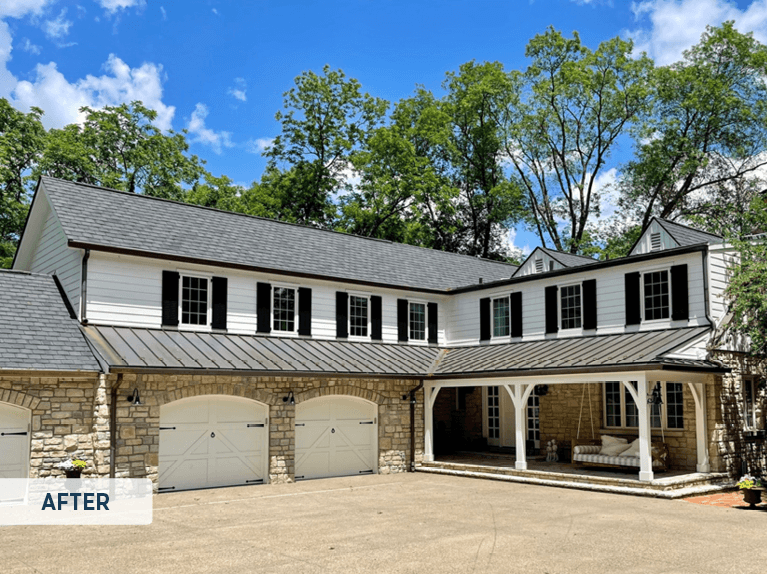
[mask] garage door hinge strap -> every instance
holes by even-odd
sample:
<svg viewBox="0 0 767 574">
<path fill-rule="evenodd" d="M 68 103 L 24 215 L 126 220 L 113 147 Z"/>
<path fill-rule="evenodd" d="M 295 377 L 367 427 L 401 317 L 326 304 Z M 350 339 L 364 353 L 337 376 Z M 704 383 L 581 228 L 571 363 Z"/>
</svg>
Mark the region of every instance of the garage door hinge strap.
<svg viewBox="0 0 767 574">
<path fill-rule="evenodd" d="M 160 487 L 158 490 L 158 491 L 173 490 L 177 487 L 173 486 L 171 487 Z"/>
<path fill-rule="evenodd" d="M 244 482 L 249 483 L 263 483 L 263 479 L 255 479 L 251 480 L 247 480 Z"/>
<path fill-rule="evenodd" d="M 296 427 L 301 426 L 301 427 L 305 426 L 305 423 L 296 423 L 295 425 Z"/>
<path fill-rule="evenodd" d="M 176 427 L 160 427 L 159 430 L 176 430 Z"/>
<path fill-rule="evenodd" d="M 251 423 L 247 424 L 248 429 L 249 428 L 254 427 L 263 427 L 266 425 L 263 423 Z"/>
<path fill-rule="evenodd" d="M 2 432 L 4 433 L 0 433 L 0 436 L 27 436 L 28 434 L 26 431 L 24 432 L 20 432 L 8 433 Z"/>
<path fill-rule="evenodd" d="M 371 470 L 363 470 L 358 472 L 361 474 L 371 474 L 374 472 Z"/>
<path fill-rule="evenodd" d="M 367 425 L 371 425 L 374 424 L 373 421 L 360 421 L 359 424 Z"/>
</svg>

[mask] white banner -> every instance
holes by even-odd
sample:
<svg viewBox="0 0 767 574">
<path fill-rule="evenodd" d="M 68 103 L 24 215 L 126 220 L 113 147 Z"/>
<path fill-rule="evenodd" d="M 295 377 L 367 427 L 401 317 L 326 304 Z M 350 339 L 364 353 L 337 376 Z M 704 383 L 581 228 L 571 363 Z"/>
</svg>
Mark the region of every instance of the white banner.
<svg viewBox="0 0 767 574">
<path fill-rule="evenodd" d="M 46 478 L 42 479 L 0 479 L 0 526 L 16 525 L 151 525 L 153 508 L 151 479 L 124 479 L 90 478 L 78 479 Z"/>
</svg>

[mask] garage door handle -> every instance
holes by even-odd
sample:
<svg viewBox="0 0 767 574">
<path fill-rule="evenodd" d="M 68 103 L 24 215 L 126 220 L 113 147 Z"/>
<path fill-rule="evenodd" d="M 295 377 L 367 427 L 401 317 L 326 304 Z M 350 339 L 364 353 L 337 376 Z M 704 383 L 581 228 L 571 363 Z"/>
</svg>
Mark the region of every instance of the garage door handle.
<svg viewBox="0 0 767 574">
<path fill-rule="evenodd" d="M 210 437 L 213 438 L 215 438 L 215 432 L 211 432 L 211 433 Z"/>
<path fill-rule="evenodd" d="M 255 427 L 263 427 L 266 425 L 262 423 L 258 423 L 250 424 L 250 423 L 246 425 L 248 428 Z"/>
<path fill-rule="evenodd" d="M 372 425 L 373 423 L 373 421 L 362 421 L 358 424 L 368 425 Z"/>
<path fill-rule="evenodd" d="M 0 436 L 26 436 L 29 434 L 26 432 L 20 432 L 8 433 L 2 432 L 4 433 L 0 433 Z"/>
</svg>

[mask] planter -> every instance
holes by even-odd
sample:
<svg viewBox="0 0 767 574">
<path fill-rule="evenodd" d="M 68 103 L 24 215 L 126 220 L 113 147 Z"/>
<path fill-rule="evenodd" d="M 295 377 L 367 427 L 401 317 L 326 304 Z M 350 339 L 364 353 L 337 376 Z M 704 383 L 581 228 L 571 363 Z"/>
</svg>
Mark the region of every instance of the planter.
<svg viewBox="0 0 767 574">
<path fill-rule="evenodd" d="M 744 502 L 750 505 L 750 508 L 754 508 L 754 507 L 761 502 L 762 493 L 763 489 L 759 488 L 752 488 L 750 489 L 743 489 L 742 491 L 744 499 Z"/>
<path fill-rule="evenodd" d="M 66 478 L 81 478 L 81 472 L 83 472 L 79 469 L 73 469 L 71 470 L 66 470 L 64 471 L 66 476 Z"/>
</svg>

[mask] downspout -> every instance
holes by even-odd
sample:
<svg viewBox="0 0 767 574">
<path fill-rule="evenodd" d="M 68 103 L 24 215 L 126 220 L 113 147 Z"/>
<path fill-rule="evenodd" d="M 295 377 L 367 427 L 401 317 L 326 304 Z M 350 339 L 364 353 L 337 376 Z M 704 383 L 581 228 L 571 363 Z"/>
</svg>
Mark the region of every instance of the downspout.
<svg viewBox="0 0 767 574">
<path fill-rule="evenodd" d="M 82 261 L 81 272 L 81 289 L 80 312 L 80 318 L 81 324 L 88 324 L 86 313 L 87 303 L 86 305 L 87 291 L 87 267 L 90 254 L 90 249 L 85 249 Z"/>
<path fill-rule="evenodd" d="M 424 387 L 423 379 L 420 379 L 419 385 L 409 391 L 410 411 L 410 465 L 409 472 L 415 472 L 415 407 L 417 402 L 416 397 L 416 393 Z"/>
<path fill-rule="evenodd" d="M 123 382 L 123 374 L 120 372 L 117 376 L 117 381 L 111 386 L 110 409 L 110 478 L 115 478 L 116 466 L 116 445 L 117 431 L 116 427 L 117 419 L 117 401 L 118 391 Z"/>
</svg>

